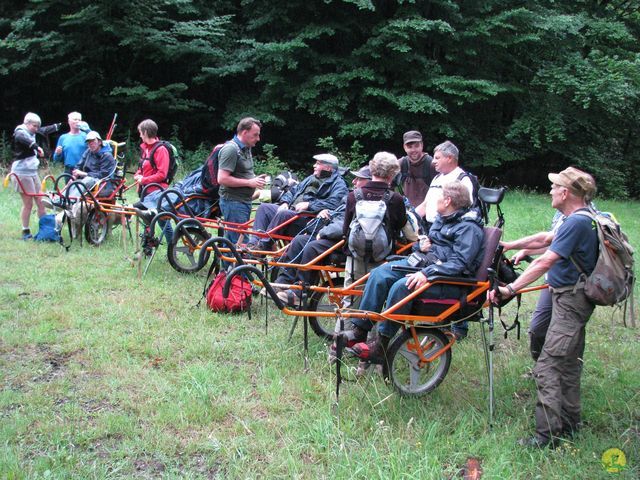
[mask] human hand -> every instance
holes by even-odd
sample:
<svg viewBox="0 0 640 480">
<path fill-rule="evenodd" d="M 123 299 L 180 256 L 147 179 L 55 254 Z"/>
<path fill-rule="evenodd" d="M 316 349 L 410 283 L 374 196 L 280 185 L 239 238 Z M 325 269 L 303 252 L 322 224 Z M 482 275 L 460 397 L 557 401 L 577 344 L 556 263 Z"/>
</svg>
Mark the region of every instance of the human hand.
<svg viewBox="0 0 640 480">
<path fill-rule="evenodd" d="M 323 209 L 325 210 L 320 211 L 317 216 L 322 219 L 328 220 L 329 218 L 330 220 L 330 211 L 327 209 Z"/>
<path fill-rule="evenodd" d="M 488 294 L 489 301 L 495 304 L 498 304 L 500 300 L 506 298 L 510 298 L 512 295 L 510 291 L 507 287 L 502 287 L 500 286 L 496 289 L 491 289 Z"/>
<path fill-rule="evenodd" d="M 42 148 L 41 147 L 37 147 L 37 153 L 38 157 L 44 157 L 44 152 Z"/>
<path fill-rule="evenodd" d="M 424 253 L 428 252 L 431 246 L 431 242 L 428 236 L 426 235 L 420 235 L 419 238 L 419 247 L 420 251 Z"/>
<path fill-rule="evenodd" d="M 287 210 L 289 207 L 290 206 L 286 203 L 282 203 L 278 208 L 278 212 L 279 211 Z"/>
<path fill-rule="evenodd" d="M 61 146 L 57 146 L 55 150 L 55 154 L 60 155 L 62 153 L 63 149 L 63 147 Z"/>
<path fill-rule="evenodd" d="M 528 256 L 525 250 L 519 250 L 511 259 L 512 263 L 515 265 L 519 264 L 523 259 L 523 258 Z"/>
<path fill-rule="evenodd" d="M 300 202 L 295 206 L 295 210 L 298 212 L 308 210 L 309 206 L 309 202 Z"/>
<path fill-rule="evenodd" d="M 137 174 L 135 175 L 134 176 L 134 181 L 138 183 L 140 183 L 143 177 L 141 174 Z"/>
<path fill-rule="evenodd" d="M 263 189 L 266 184 L 266 174 L 262 174 L 252 179 L 253 187 L 254 188 Z"/>
<path fill-rule="evenodd" d="M 410 289 L 416 289 L 422 287 L 427 281 L 427 277 L 421 272 L 416 272 L 411 274 L 407 274 L 406 286 Z"/>
</svg>

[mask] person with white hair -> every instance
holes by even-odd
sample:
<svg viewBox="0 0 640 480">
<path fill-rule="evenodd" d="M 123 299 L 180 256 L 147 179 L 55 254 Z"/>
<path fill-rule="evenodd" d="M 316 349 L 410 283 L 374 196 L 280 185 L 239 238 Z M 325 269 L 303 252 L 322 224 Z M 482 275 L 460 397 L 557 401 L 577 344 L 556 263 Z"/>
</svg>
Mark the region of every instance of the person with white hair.
<svg viewBox="0 0 640 480">
<path fill-rule="evenodd" d="M 344 198 L 348 193 L 348 187 L 339 170 L 339 159 L 333 155 L 325 153 L 314 156 L 313 173 L 292 188 L 281 197 L 279 204 L 262 203 L 257 210 L 253 227 L 257 231 L 268 232 L 302 212 L 318 213 L 323 210 L 335 210 L 342 202 Z M 284 229 L 276 230 L 277 234 L 282 235 L 294 236 L 304 228 L 310 219 L 309 217 L 302 217 L 291 223 Z M 271 250 L 273 243 L 273 239 L 265 238 L 259 240 L 257 236 L 251 236 L 247 244 L 247 248 L 256 248 L 260 250 Z"/>
<path fill-rule="evenodd" d="M 60 136 L 58 140 L 54 151 L 53 160 L 63 162 L 65 174 L 72 174 L 72 172 L 81 159 L 87 148 L 85 144 L 85 140 L 87 133 L 82 130 L 82 115 L 75 111 L 68 114 L 68 118 L 69 132 Z"/>
<path fill-rule="evenodd" d="M 45 208 L 41 197 L 36 195 L 41 194 L 41 182 L 38 175 L 39 159 L 44 156 L 43 149 L 36 143 L 36 132 L 46 134 L 59 130 L 60 123 L 41 128 L 41 119 L 37 114 L 30 112 L 25 115 L 23 123 L 17 126 L 14 131 L 12 144 L 13 152 L 13 160 L 11 172 L 16 176 L 12 177 L 13 187 L 21 196 L 23 203 L 20 215 L 22 223 L 22 240 L 32 239 L 29 223 L 34 200 L 36 202 L 38 217 L 45 216 Z"/>
</svg>

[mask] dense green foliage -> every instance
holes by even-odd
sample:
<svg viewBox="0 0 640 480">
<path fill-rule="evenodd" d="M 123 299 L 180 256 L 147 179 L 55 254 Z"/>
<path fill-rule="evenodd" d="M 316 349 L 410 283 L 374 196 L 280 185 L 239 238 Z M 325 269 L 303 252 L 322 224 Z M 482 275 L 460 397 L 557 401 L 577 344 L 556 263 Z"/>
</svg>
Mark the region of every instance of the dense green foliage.
<svg viewBox="0 0 640 480">
<path fill-rule="evenodd" d="M 370 155 L 379 148 L 399 152 L 401 132 L 416 127 L 426 134 L 428 149 L 448 137 L 461 147 L 463 163 L 486 177 L 496 176 L 511 183 L 546 186 L 545 171 L 575 164 L 595 173 L 602 192 L 622 197 L 639 195 L 640 159 L 637 130 L 640 86 L 640 8 L 637 3 L 620 0 L 509 2 L 503 0 L 433 1 L 393 0 L 255 1 L 144 0 L 140 1 L 30 0 L 17 5 L 0 5 L 0 86 L 2 98 L 0 130 L 10 130 L 28 109 L 40 112 L 46 121 L 63 121 L 67 112 L 77 108 L 98 128 L 105 130 L 113 111 L 119 112 L 123 129 L 131 129 L 145 116 L 158 120 L 166 135 L 174 124 L 187 147 L 221 142 L 240 116 L 250 114 L 265 120 L 264 141 L 275 145 L 286 162 L 296 167 L 316 149 L 317 139 L 332 136 L 345 150 L 357 140 Z"/>
</svg>

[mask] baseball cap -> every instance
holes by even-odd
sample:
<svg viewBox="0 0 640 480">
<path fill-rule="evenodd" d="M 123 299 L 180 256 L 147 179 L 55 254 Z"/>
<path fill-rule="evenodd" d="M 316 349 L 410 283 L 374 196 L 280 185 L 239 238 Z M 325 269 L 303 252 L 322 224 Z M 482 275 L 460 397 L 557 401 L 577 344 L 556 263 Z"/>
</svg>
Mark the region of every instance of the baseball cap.
<svg viewBox="0 0 640 480">
<path fill-rule="evenodd" d="M 549 180 L 554 184 L 562 186 L 567 188 L 577 195 L 591 197 L 595 194 L 596 188 L 595 182 L 592 176 L 574 167 L 569 167 L 559 173 L 552 173 L 548 174 Z"/>
<path fill-rule="evenodd" d="M 356 177 L 366 179 L 371 179 L 372 177 L 371 170 L 370 172 L 370 168 L 368 165 L 361 168 L 357 171 L 352 173 L 356 176 Z"/>
<path fill-rule="evenodd" d="M 407 131 L 403 136 L 403 143 L 405 144 L 415 142 L 422 142 L 423 138 L 420 132 L 415 130 L 411 130 L 413 131 Z"/>
<path fill-rule="evenodd" d="M 314 159 L 320 163 L 331 166 L 333 169 L 337 169 L 339 165 L 339 161 L 337 157 L 331 154 L 318 154 L 313 156 Z"/>
<path fill-rule="evenodd" d="M 88 142 L 97 139 L 102 141 L 102 139 L 100 135 L 97 131 L 89 131 L 91 132 L 87 133 L 85 140 L 85 142 Z"/>
</svg>

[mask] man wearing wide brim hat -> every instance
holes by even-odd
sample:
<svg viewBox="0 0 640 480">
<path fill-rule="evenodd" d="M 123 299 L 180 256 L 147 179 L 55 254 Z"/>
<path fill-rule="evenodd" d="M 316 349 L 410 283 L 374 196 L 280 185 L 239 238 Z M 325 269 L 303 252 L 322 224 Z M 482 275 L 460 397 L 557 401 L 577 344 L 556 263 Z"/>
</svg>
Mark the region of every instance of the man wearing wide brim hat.
<svg viewBox="0 0 640 480">
<path fill-rule="evenodd" d="M 489 294 L 491 300 L 511 296 L 547 272 L 547 281 L 552 294 L 552 316 L 543 348 L 534 368 L 534 377 L 537 384 L 538 396 L 535 415 L 536 431 L 533 437 L 521 440 L 521 445 L 538 447 L 555 446 L 561 438 L 571 436 L 581 427 L 580 390 L 580 381 L 585 342 L 585 327 L 595 307 L 584 294 L 584 280 L 581 269 L 587 276 L 594 270 L 598 255 L 598 236 L 591 217 L 577 212 L 586 209 L 597 188 L 592 176 L 574 167 L 570 167 L 558 173 L 551 173 L 547 176 L 551 182 L 551 205 L 567 217 L 559 228 L 546 252 L 531 263 L 516 281 Z"/>
<path fill-rule="evenodd" d="M 303 229 L 310 220 L 310 216 L 303 216 L 281 228 L 277 227 L 302 212 L 316 214 L 323 210 L 333 211 L 341 204 L 348 191 L 347 185 L 339 171 L 339 160 L 335 155 L 324 153 L 314 155 L 313 173 L 298 184 L 294 186 L 281 197 L 278 204 L 263 203 L 257 210 L 253 226 L 254 230 L 281 236 L 293 236 Z M 269 250 L 273 247 L 273 239 L 269 236 L 260 237 L 252 235 L 247 244 L 248 249 Z"/>
</svg>

